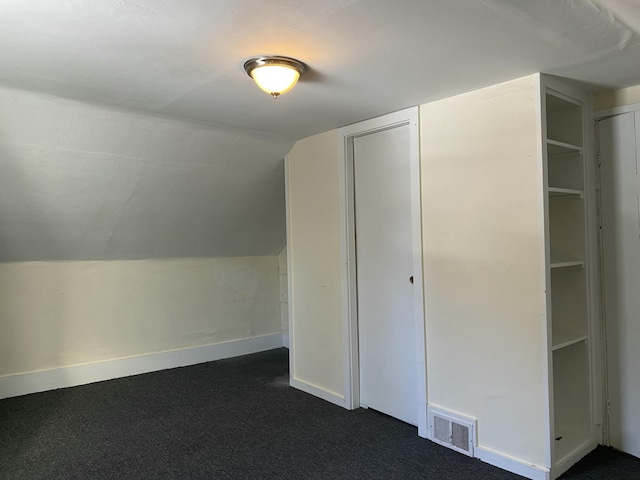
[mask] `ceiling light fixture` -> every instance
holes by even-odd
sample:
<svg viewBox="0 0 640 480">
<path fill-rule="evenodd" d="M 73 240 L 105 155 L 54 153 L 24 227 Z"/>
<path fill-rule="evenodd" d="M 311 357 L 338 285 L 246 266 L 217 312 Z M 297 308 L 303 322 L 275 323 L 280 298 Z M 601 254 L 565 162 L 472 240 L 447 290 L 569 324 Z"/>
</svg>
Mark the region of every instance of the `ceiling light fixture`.
<svg viewBox="0 0 640 480">
<path fill-rule="evenodd" d="M 279 56 L 263 56 L 261 57 L 253 58 L 244 63 L 244 68 L 248 75 L 253 78 L 257 85 L 263 90 L 276 98 L 283 93 L 286 93 L 294 87 L 298 80 L 308 69 L 305 64 L 292 58 Z"/>
</svg>

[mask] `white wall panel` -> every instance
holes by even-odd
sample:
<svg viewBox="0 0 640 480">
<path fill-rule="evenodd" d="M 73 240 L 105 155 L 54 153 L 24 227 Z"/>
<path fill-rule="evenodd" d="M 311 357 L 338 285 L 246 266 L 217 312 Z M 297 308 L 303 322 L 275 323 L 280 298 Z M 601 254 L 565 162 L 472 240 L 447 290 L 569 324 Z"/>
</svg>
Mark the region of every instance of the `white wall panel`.
<svg viewBox="0 0 640 480">
<path fill-rule="evenodd" d="M 548 438 L 548 392 L 546 376 L 546 323 L 545 319 L 542 187 L 539 138 L 540 120 L 535 107 L 537 75 L 502 84 L 421 106 L 424 272 L 429 403 L 478 419 L 478 446 L 532 465 L 545 467 Z"/>
<path fill-rule="evenodd" d="M 292 328 L 290 332 L 292 379 L 339 397 L 344 394 L 342 334 L 341 264 L 338 178 L 338 132 L 335 130 L 299 141 L 287 156 L 288 181 L 287 188 L 289 272 L 291 288 L 290 309 L 292 316 Z"/>
<path fill-rule="evenodd" d="M 31 262 L 0 265 L 0 376 L 69 366 L 242 339 L 280 332 L 278 261 L 276 256 L 257 257 L 91 262 Z"/>
<path fill-rule="evenodd" d="M 288 283 L 287 260 L 287 248 L 285 247 L 280 253 L 278 257 L 279 278 L 280 284 L 280 298 L 281 320 L 281 327 L 284 332 L 288 332 L 289 328 L 288 301 Z"/>
</svg>

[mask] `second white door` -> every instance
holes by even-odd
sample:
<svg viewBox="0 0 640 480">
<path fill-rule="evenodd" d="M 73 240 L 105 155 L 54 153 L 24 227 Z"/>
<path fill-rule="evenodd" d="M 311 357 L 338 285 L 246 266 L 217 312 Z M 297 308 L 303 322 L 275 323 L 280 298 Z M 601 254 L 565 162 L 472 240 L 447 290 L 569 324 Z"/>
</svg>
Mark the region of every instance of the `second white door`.
<svg viewBox="0 0 640 480">
<path fill-rule="evenodd" d="M 411 197 L 410 147 L 409 126 L 405 125 L 354 138 L 354 165 L 358 330 L 360 373 L 360 400 L 361 404 L 414 425 L 418 425 L 417 348 L 414 311 Z"/>
</svg>

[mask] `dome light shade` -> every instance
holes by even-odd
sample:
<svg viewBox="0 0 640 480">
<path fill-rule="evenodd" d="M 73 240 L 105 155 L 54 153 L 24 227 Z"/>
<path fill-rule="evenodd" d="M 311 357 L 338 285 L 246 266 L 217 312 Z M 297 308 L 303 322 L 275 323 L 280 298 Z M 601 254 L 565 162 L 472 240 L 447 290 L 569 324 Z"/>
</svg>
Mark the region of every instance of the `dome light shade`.
<svg viewBox="0 0 640 480">
<path fill-rule="evenodd" d="M 293 88 L 299 79 L 300 74 L 294 69 L 287 66 L 273 65 L 267 65 L 255 68 L 252 72 L 251 76 L 259 87 L 266 92 L 276 96 L 286 92 Z"/>
<path fill-rule="evenodd" d="M 307 71 L 307 66 L 301 62 L 292 58 L 276 56 L 261 57 L 250 59 L 244 64 L 244 68 L 248 75 L 252 77 L 258 86 L 263 90 L 276 98 L 281 94 L 287 92 L 293 88 L 302 74 Z"/>
</svg>

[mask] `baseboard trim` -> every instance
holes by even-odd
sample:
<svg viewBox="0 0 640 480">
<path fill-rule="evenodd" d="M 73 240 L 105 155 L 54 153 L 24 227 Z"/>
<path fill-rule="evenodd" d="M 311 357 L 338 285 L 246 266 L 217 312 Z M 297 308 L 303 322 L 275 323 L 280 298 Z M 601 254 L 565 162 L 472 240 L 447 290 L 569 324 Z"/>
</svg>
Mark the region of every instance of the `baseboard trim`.
<svg viewBox="0 0 640 480">
<path fill-rule="evenodd" d="M 284 332 L 282 333 L 283 341 L 282 339 L 283 347 L 284 347 L 288 349 L 290 345 L 289 333 L 288 332 Z"/>
<path fill-rule="evenodd" d="M 117 378 L 207 362 L 265 351 L 283 347 L 283 333 L 267 335 L 215 344 L 104 361 L 92 363 L 0 377 L 0 399 L 61 388 L 69 387 Z"/>
<path fill-rule="evenodd" d="M 550 480 L 550 470 L 526 463 L 514 458 L 485 448 L 476 446 L 474 450 L 474 456 L 484 462 L 497 467 L 533 480 Z"/>
<path fill-rule="evenodd" d="M 307 393 L 339 406 L 345 408 L 345 398 L 333 392 L 297 379 L 291 378 L 290 381 L 290 386 Z"/>
<path fill-rule="evenodd" d="M 576 449 L 566 457 L 562 459 L 557 463 L 553 469 L 553 478 L 557 478 L 568 470 L 576 463 L 584 457 L 590 452 L 597 447 L 597 443 L 593 440 L 589 440 Z"/>
</svg>

